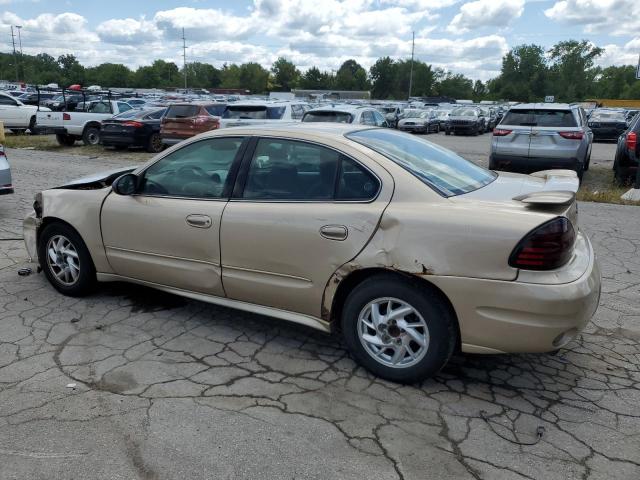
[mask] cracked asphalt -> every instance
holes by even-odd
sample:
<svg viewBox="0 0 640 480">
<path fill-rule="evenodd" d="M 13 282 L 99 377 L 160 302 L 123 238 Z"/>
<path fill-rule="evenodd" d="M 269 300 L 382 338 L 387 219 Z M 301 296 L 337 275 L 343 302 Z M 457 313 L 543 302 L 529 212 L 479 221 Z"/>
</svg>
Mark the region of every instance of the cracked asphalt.
<svg viewBox="0 0 640 480">
<path fill-rule="evenodd" d="M 9 479 L 397 479 L 640 479 L 640 212 L 638 207 L 580 203 L 580 224 L 593 241 L 602 266 L 604 286 L 600 308 L 583 334 L 556 355 L 456 356 L 438 377 L 415 386 L 403 386 L 376 379 L 354 364 L 337 338 L 280 321 L 197 302 L 126 284 L 105 285 L 96 294 L 79 300 L 57 294 L 41 274 L 19 277 L 16 270 L 28 265 L 20 227 L 37 191 L 89 173 L 135 163 L 135 156 L 101 158 L 9 149 L 17 193 L 0 199 L 0 480 Z M 487 136 L 455 141 L 481 159 L 488 144 Z M 603 146 L 601 161 L 608 161 L 609 150 Z M 440 135 L 438 142 L 456 142 Z"/>
</svg>

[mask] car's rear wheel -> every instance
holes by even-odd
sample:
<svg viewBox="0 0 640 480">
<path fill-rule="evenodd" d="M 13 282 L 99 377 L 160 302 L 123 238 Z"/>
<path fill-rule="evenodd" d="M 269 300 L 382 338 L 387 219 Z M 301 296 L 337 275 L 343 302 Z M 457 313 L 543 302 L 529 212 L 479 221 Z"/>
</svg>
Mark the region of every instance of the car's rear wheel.
<svg viewBox="0 0 640 480">
<path fill-rule="evenodd" d="M 349 295 L 344 305 L 341 322 L 342 330 L 347 346 L 357 362 L 376 375 L 389 380 L 402 383 L 411 383 L 423 380 L 435 374 L 446 364 L 453 352 L 457 341 L 457 331 L 453 314 L 447 304 L 436 292 L 412 283 L 404 279 L 386 275 L 376 275 L 359 284 Z"/>
<path fill-rule="evenodd" d="M 60 146 L 72 146 L 74 145 L 76 140 L 73 136 L 66 134 L 56 134 L 56 138 L 57 142 Z"/>
<path fill-rule="evenodd" d="M 580 162 L 576 168 L 575 170 L 577 174 L 579 181 L 582 182 L 582 180 L 585 168 L 584 167 L 584 163 L 582 162 Z"/>
<path fill-rule="evenodd" d="M 38 253 L 40 264 L 49 282 L 61 293 L 71 296 L 82 296 L 90 293 L 96 282 L 96 272 L 89 252 L 84 242 L 78 233 L 68 225 L 61 223 L 53 223 L 46 226 L 40 235 L 38 247 Z"/>
<path fill-rule="evenodd" d="M 623 187 L 627 186 L 631 181 L 630 169 L 617 165 L 615 166 L 614 175 L 615 183 L 619 186 Z"/>
<path fill-rule="evenodd" d="M 151 153 L 158 153 L 162 151 L 164 147 L 163 142 L 162 144 L 162 139 L 159 133 L 153 133 L 149 138 L 147 145 L 146 150 Z"/>
<path fill-rule="evenodd" d="M 95 145 L 99 144 L 100 140 L 100 131 L 98 127 L 86 127 L 83 133 L 82 139 L 85 145 Z"/>
</svg>

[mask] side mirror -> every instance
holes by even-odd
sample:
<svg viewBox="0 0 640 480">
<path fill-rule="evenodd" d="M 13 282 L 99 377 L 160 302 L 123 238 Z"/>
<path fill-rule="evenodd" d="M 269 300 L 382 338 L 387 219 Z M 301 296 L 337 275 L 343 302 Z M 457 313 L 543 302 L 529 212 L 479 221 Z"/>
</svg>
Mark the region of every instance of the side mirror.
<svg viewBox="0 0 640 480">
<path fill-rule="evenodd" d="M 133 195 L 137 190 L 138 182 L 138 178 L 135 174 L 131 173 L 127 173 L 117 178 L 112 184 L 112 188 L 115 193 L 119 195 Z"/>
</svg>

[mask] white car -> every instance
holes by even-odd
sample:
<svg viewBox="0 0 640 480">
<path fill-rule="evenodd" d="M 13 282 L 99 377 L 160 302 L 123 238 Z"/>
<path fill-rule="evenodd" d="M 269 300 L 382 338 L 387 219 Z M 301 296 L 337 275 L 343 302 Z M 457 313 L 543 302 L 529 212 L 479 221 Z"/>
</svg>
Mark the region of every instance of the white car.
<svg viewBox="0 0 640 480">
<path fill-rule="evenodd" d="M 308 108 L 308 105 L 302 102 L 278 101 L 249 101 L 245 102 L 236 102 L 227 106 L 221 117 L 220 128 L 240 126 L 250 126 L 275 122 L 287 122 L 300 121 Z"/>
<path fill-rule="evenodd" d="M 38 110 L 38 106 L 26 105 L 16 98 L 8 94 L 0 92 L 0 119 L 3 123 L 5 128 L 9 128 L 14 132 L 23 132 L 27 129 L 33 130 L 36 124 L 36 113 Z M 45 107 L 40 107 L 40 111 L 51 111 Z"/>
<path fill-rule="evenodd" d="M 382 114 L 376 108 L 363 106 L 351 105 L 332 105 L 315 108 L 310 110 L 303 115 L 302 122 L 321 122 L 346 123 L 368 125 L 382 127 L 387 127 L 388 123 Z"/>
<path fill-rule="evenodd" d="M 0 144 L 0 195 L 15 193 L 14 192 L 12 181 L 11 169 L 4 151 L 4 147 Z"/>
</svg>

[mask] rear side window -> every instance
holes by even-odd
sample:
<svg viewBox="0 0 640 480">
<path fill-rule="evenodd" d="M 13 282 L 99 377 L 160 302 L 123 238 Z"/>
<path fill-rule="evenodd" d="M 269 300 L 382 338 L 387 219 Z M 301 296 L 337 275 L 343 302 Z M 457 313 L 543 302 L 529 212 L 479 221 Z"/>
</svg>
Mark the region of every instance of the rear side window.
<svg viewBox="0 0 640 480">
<path fill-rule="evenodd" d="M 321 122 L 344 123 L 351 123 L 353 119 L 352 115 L 346 112 L 328 111 L 318 111 L 314 112 L 307 112 L 304 116 L 302 120 L 304 122 Z"/>
<path fill-rule="evenodd" d="M 508 111 L 501 123 L 503 125 L 533 126 L 546 127 L 577 127 L 576 120 L 571 110 L 557 109 L 544 109 L 540 110 L 528 109 L 513 109 Z"/>
<path fill-rule="evenodd" d="M 193 117 L 197 115 L 199 110 L 199 106 L 193 105 L 171 105 L 167 110 L 166 116 L 169 118 L 186 118 Z"/>
<path fill-rule="evenodd" d="M 296 141 L 273 139 L 261 139 L 258 143 L 249 170 L 243 197 L 254 200 L 326 201 L 336 200 L 369 200 L 375 197 L 379 189 L 379 182 L 372 174 L 355 162 L 336 151 L 322 146 Z"/>
<path fill-rule="evenodd" d="M 208 113 L 214 116 L 216 116 L 221 117 L 226 109 L 226 105 L 209 105 L 205 107 L 205 108 Z"/>
</svg>

